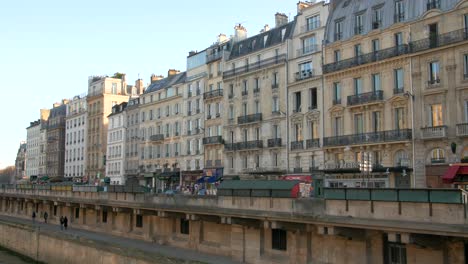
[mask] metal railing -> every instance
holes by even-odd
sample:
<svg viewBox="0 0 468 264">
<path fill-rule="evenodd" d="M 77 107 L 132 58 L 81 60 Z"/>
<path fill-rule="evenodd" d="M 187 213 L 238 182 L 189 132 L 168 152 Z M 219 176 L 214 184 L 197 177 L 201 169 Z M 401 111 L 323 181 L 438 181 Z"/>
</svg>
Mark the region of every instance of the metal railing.
<svg viewBox="0 0 468 264">
<path fill-rule="evenodd" d="M 303 150 L 304 148 L 304 141 L 300 140 L 302 141 L 292 141 L 291 144 L 291 150 Z"/>
<path fill-rule="evenodd" d="M 304 48 L 297 49 L 297 55 L 298 57 L 301 56 L 316 52 L 318 52 L 320 46 L 316 44 L 312 44 L 310 45 L 302 47 Z"/>
<path fill-rule="evenodd" d="M 461 124 L 457 124 L 456 127 L 456 135 L 459 136 L 468 136 L 468 123 L 463 123 Z"/>
<path fill-rule="evenodd" d="M 219 89 L 210 91 L 204 93 L 204 97 L 205 101 L 207 99 L 215 98 L 216 97 L 223 96 L 223 91 L 222 89 Z"/>
<path fill-rule="evenodd" d="M 239 67 L 223 72 L 223 78 L 227 78 L 232 77 L 236 75 L 241 74 L 260 69 L 266 67 L 272 66 L 280 63 L 284 63 L 286 60 L 286 54 L 283 54 L 276 56 L 266 59 L 254 63 Z"/>
<path fill-rule="evenodd" d="M 320 148 L 320 140 L 318 139 L 310 139 L 306 140 L 306 147 L 307 149 L 316 148 Z"/>
<path fill-rule="evenodd" d="M 341 104 L 341 98 L 339 99 L 334 99 L 332 103 L 334 105 L 335 105 Z"/>
<path fill-rule="evenodd" d="M 238 117 L 238 124 L 243 124 L 257 122 L 262 121 L 262 114 L 260 113 L 256 113 L 258 114 L 254 114 L 241 116 Z"/>
<path fill-rule="evenodd" d="M 394 88 L 393 90 L 393 94 L 395 95 L 399 94 L 403 94 L 404 92 L 404 88 L 402 87 L 400 88 Z"/>
<path fill-rule="evenodd" d="M 223 144 L 223 141 L 222 136 L 212 136 L 210 137 L 204 137 L 203 139 L 203 143 L 204 145 L 213 144 Z"/>
<path fill-rule="evenodd" d="M 401 129 L 399 130 L 394 130 L 382 131 L 366 133 L 347 135 L 342 136 L 328 137 L 324 138 L 323 142 L 323 146 L 337 146 L 350 145 L 363 144 L 384 142 L 401 141 L 407 141 L 412 139 L 412 133 L 411 129 Z"/>
<path fill-rule="evenodd" d="M 441 5 L 440 4 L 440 0 L 428 0 L 427 3 L 426 8 L 427 6 L 427 10 L 435 9 L 439 9 Z"/>
<path fill-rule="evenodd" d="M 160 141 L 164 140 L 164 134 L 157 134 L 155 135 L 151 135 L 150 137 L 150 141 Z"/>
<path fill-rule="evenodd" d="M 267 144 L 268 142 L 268 147 L 270 148 L 277 147 L 281 147 L 282 145 L 282 139 L 280 138 L 274 138 L 272 139 L 268 139 Z"/>
<path fill-rule="evenodd" d="M 295 75 L 296 77 L 296 81 L 298 81 L 311 78 L 315 76 L 315 71 L 313 70 L 307 70 L 309 71 L 304 71 L 296 72 Z"/>
<path fill-rule="evenodd" d="M 370 92 L 353 95 L 347 97 L 347 104 L 348 106 L 364 104 L 372 102 L 379 101 L 383 100 L 383 92 L 382 90 L 378 90 L 376 91 Z"/>
<path fill-rule="evenodd" d="M 428 139 L 443 138 L 447 136 L 447 126 L 435 126 L 433 127 L 429 127 L 421 128 L 421 137 L 424 139 Z"/>
</svg>

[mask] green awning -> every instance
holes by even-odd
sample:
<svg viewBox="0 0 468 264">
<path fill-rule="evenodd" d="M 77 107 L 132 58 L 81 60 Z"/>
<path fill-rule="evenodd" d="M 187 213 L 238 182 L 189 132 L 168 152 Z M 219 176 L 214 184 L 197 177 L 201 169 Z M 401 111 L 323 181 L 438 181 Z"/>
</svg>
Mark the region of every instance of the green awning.
<svg viewBox="0 0 468 264">
<path fill-rule="evenodd" d="M 155 174 L 153 173 L 146 173 L 142 175 L 146 178 L 151 178 L 155 176 Z"/>
</svg>

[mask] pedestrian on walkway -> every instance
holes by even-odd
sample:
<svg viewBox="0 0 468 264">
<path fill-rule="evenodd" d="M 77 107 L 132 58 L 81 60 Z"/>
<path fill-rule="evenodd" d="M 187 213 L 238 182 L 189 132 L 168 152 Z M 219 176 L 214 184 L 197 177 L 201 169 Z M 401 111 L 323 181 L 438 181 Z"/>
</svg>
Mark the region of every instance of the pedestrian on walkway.
<svg viewBox="0 0 468 264">
<path fill-rule="evenodd" d="M 33 223 L 35 223 L 36 213 L 34 210 L 32 214 L 32 219 Z"/>
<path fill-rule="evenodd" d="M 68 222 L 68 218 L 65 216 L 63 221 L 65 230 L 67 230 Z"/>
<path fill-rule="evenodd" d="M 64 218 L 62 215 L 60 218 L 60 229 L 63 230 L 64 222 Z"/>
<path fill-rule="evenodd" d="M 47 223 L 48 214 L 46 211 L 43 216 L 44 218 L 45 223 Z"/>
</svg>

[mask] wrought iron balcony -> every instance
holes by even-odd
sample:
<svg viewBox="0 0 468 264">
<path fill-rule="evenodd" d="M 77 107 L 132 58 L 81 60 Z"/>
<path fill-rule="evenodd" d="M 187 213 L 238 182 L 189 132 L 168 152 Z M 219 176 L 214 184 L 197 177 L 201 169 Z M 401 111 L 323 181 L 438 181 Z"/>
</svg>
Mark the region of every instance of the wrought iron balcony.
<svg viewBox="0 0 468 264">
<path fill-rule="evenodd" d="M 222 58 L 224 51 L 219 52 L 214 54 L 206 55 L 206 63 L 209 63 Z"/>
<path fill-rule="evenodd" d="M 410 52 L 414 53 L 422 51 L 429 49 L 436 48 L 464 41 L 468 39 L 468 32 L 465 28 L 449 32 L 414 41 L 410 43 Z"/>
<path fill-rule="evenodd" d="M 303 169 L 301 168 L 293 168 L 293 173 L 302 173 L 303 171 Z"/>
<path fill-rule="evenodd" d="M 439 9 L 440 7 L 440 0 L 428 0 L 427 3 L 427 10 L 435 9 Z"/>
<path fill-rule="evenodd" d="M 204 137 L 203 139 L 203 143 L 204 145 L 215 144 L 223 144 L 223 141 L 222 136 L 212 136 L 210 137 Z"/>
<path fill-rule="evenodd" d="M 383 100 L 383 91 L 381 90 L 376 90 L 378 91 L 363 93 L 356 95 L 352 95 L 347 97 L 347 105 L 349 106 L 365 104 L 369 103 Z"/>
<path fill-rule="evenodd" d="M 291 150 L 303 150 L 304 148 L 304 141 L 300 140 L 302 141 L 292 141 L 291 144 Z"/>
<path fill-rule="evenodd" d="M 399 12 L 401 13 L 396 13 L 394 16 L 394 22 L 396 23 L 401 22 L 405 20 L 405 13 L 403 12 Z"/>
<path fill-rule="evenodd" d="M 457 124 L 456 127 L 456 135 L 459 136 L 468 136 L 468 123 L 463 123 L 461 124 Z"/>
<path fill-rule="evenodd" d="M 359 26 L 355 26 L 354 30 L 354 34 L 357 35 L 362 34 L 363 32 L 363 28 L 365 28 L 361 25 Z"/>
<path fill-rule="evenodd" d="M 332 103 L 334 104 L 332 105 L 336 105 L 341 104 L 341 98 L 339 99 L 334 99 Z"/>
<path fill-rule="evenodd" d="M 263 148 L 263 141 L 261 140 L 255 140 L 253 141 L 238 142 L 237 145 L 237 150 L 247 150 L 254 149 Z"/>
<path fill-rule="evenodd" d="M 316 148 L 320 148 L 320 140 L 318 139 L 310 139 L 306 140 L 306 148 L 309 149 Z"/>
<path fill-rule="evenodd" d="M 281 55 L 270 57 L 272 58 L 265 59 L 255 63 L 244 66 L 238 67 L 224 72 L 223 74 L 223 78 L 228 78 L 241 74 L 257 70 L 285 62 L 286 60 L 286 54 L 281 54 Z"/>
<path fill-rule="evenodd" d="M 259 88 L 255 88 L 253 91 L 254 94 L 256 94 L 260 93 L 260 89 Z"/>
<path fill-rule="evenodd" d="M 372 29 L 377 29 L 381 27 L 382 25 L 382 21 L 380 20 L 375 20 L 377 21 L 373 21 L 372 24 Z"/>
<path fill-rule="evenodd" d="M 217 89 L 219 90 L 215 90 L 209 91 L 204 93 L 204 99 L 206 99 L 204 100 L 218 97 L 222 97 L 223 95 L 223 90 L 221 89 Z"/>
<path fill-rule="evenodd" d="M 297 55 L 298 57 L 312 53 L 317 52 L 320 50 L 319 47 L 319 45 L 315 44 L 310 44 L 312 45 L 305 46 L 302 48 L 301 49 L 297 49 Z"/>
<path fill-rule="evenodd" d="M 247 96 L 248 95 L 248 91 L 246 90 L 247 91 L 242 91 L 241 95 L 243 96 Z"/>
<path fill-rule="evenodd" d="M 241 116 L 238 117 L 238 124 L 244 124 L 256 122 L 262 121 L 262 114 L 260 113 L 256 113 L 258 114 L 253 114 L 249 115 Z"/>
<path fill-rule="evenodd" d="M 412 139 L 412 133 L 411 129 L 403 129 L 399 130 L 394 130 L 374 132 L 357 134 L 348 135 L 331 137 L 326 137 L 323 142 L 323 146 L 338 146 L 355 145 L 375 143 L 386 142 L 403 141 L 407 141 Z"/>
<path fill-rule="evenodd" d="M 436 86 L 440 84 L 440 79 L 438 78 L 434 78 L 436 79 L 430 79 L 428 82 L 428 86 Z"/>
<path fill-rule="evenodd" d="M 447 126 L 435 126 L 433 127 L 429 127 L 421 128 L 421 137 L 424 139 L 434 139 L 443 138 L 447 137 Z"/>
<path fill-rule="evenodd" d="M 273 83 L 271 86 L 272 89 L 275 89 L 279 88 L 279 84 L 277 83 Z M 466 80 L 466 77 L 465 78 Z"/>
<path fill-rule="evenodd" d="M 395 95 L 399 94 L 403 94 L 404 92 L 404 88 L 402 87 L 400 88 L 394 88 L 393 90 L 393 94 Z"/>
<path fill-rule="evenodd" d="M 233 151 L 237 150 L 237 143 L 227 143 L 223 146 L 225 147 L 225 151 Z"/>
<path fill-rule="evenodd" d="M 272 139 L 268 139 L 268 147 L 270 148 L 277 147 L 281 147 L 282 145 L 282 139 L 280 138 L 274 138 Z"/>
<path fill-rule="evenodd" d="M 301 33 L 305 33 L 318 28 L 321 26 L 321 22 L 320 20 L 316 20 L 301 27 Z"/>
<path fill-rule="evenodd" d="M 313 70 L 306 70 L 308 71 L 304 71 L 296 72 L 295 77 L 296 75 L 296 81 L 300 81 L 302 80 L 311 78 L 315 76 L 315 71 Z"/>
<path fill-rule="evenodd" d="M 151 135 L 150 137 L 150 141 L 156 142 L 157 141 L 163 141 L 164 139 L 164 134 L 157 134 L 155 135 Z"/>
<path fill-rule="evenodd" d="M 341 32 L 336 32 L 334 35 L 334 41 L 338 41 L 342 39 L 343 37 L 343 33 Z"/>
</svg>

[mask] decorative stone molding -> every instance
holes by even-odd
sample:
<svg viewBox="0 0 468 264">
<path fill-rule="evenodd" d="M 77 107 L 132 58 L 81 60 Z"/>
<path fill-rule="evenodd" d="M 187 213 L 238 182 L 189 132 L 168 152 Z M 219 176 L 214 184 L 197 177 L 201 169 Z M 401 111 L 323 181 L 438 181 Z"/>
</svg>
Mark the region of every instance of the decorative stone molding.
<svg viewBox="0 0 468 264">
<path fill-rule="evenodd" d="M 453 65 L 448 65 L 445 67 L 447 71 L 452 71 L 456 70 L 457 65 L 455 64 L 451 64 Z"/>
<path fill-rule="evenodd" d="M 320 120 L 320 111 L 319 111 L 313 110 L 315 111 L 310 112 L 309 111 L 306 115 L 307 120 L 312 121 L 316 121 Z"/>
</svg>

